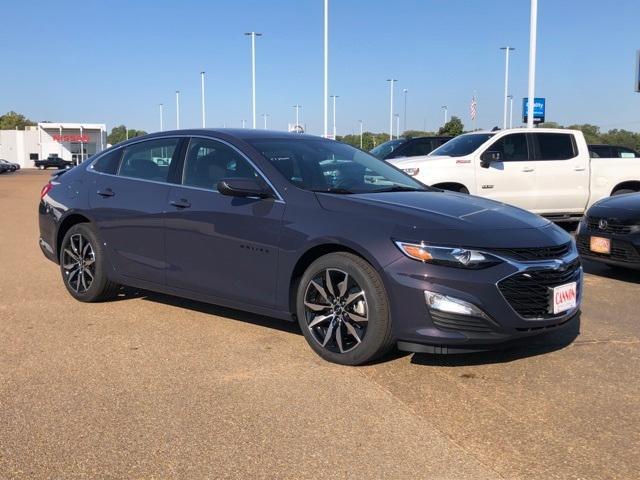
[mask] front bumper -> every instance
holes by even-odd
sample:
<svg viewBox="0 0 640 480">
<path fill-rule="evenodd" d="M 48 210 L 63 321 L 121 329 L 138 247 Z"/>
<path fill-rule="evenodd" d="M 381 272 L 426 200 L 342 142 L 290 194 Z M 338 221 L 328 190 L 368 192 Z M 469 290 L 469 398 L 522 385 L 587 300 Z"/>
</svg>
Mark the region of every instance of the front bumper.
<svg viewBox="0 0 640 480">
<path fill-rule="evenodd" d="M 619 235 L 590 229 L 582 223 L 576 236 L 576 241 L 580 255 L 584 259 L 588 260 L 626 268 L 640 270 L 640 233 L 632 233 L 624 235 Z M 595 253 L 590 250 L 590 240 L 591 236 L 603 237 L 611 239 L 611 254 L 605 254 Z"/>
<path fill-rule="evenodd" d="M 410 351 L 438 351 L 454 348 L 460 351 L 476 351 L 513 340 L 543 333 L 573 324 L 578 319 L 582 290 L 582 268 L 579 263 L 577 252 L 574 250 L 557 260 L 521 262 L 502 257 L 503 263 L 496 266 L 480 270 L 470 270 L 426 264 L 403 257 L 385 268 L 384 274 L 390 300 L 394 332 L 399 348 Z M 545 288 L 575 281 L 578 285 L 577 307 L 561 314 L 529 315 L 530 311 L 514 301 L 501 282 L 506 279 L 536 278 L 548 271 L 559 279 L 557 285 L 547 282 Z M 473 304 L 486 313 L 488 319 L 466 317 L 461 315 L 444 315 L 430 310 L 425 301 L 424 291 L 435 292 L 457 298 Z M 539 288 L 532 292 L 532 298 L 541 293 Z M 424 345 L 430 346 L 425 350 Z"/>
</svg>

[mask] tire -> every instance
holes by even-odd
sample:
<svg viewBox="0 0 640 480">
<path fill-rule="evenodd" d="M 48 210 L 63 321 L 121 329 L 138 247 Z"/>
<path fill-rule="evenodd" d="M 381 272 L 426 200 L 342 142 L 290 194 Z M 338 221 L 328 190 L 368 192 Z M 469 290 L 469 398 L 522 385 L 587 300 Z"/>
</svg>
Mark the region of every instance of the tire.
<svg viewBox="0 0 640 480">
<path fill-rule="evenodd" d="M 625 194 L 634 193 L 638 192 L 636 190 L 623 188 L 624 189 L 619 189 L 614 191 L 611 195 L 611 196 L 615 196 Z"/>
<path fill-rule="evenodd" d="M 111 299 L 117 295 L 120 285 L 108 279 L 106 275 L 106 261 L 104 248 L 97 235 L 91 225 L 87 223 L 81 223 L 73 226 L 69 229 L 63 239 L 60 249 L 60 269 L 64 284 L 70 294 L 77 300 L 84 302 L 97 302 Z"/>
<path fill-rule="evenodd" d="M 345 365 L 360 365 L 375 360 L 388 352 L 395 342 L 392 333 L 388 299 L 382 280 L 374 268 L 367 262 L 358 256 L 344 252 L 337 252 L 320 257 L 307 268 L 298 285 L 296 300 L 296 311 L 301 330 L 312 349 L 321 357 L 330 362 Z"/>
</svg>

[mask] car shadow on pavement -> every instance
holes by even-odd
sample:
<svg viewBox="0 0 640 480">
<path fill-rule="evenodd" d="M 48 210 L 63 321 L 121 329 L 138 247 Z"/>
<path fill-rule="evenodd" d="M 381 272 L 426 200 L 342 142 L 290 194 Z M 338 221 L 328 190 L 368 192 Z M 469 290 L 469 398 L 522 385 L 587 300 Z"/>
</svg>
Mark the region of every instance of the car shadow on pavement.
<svg viewBox="0 0 640 480">
<path fill-rule="evenodd" d="M 524 338 L 498 345 L 496 349 L 472 353 L 448 354 L 432 354 L 416 353 L 412 355 L 411 363 L 419 365 L 430 366 L 462 367 L 467 366 L 512 362 L 521 359 L 545 354 L 562 349 L 570 345 L 578 336 L 580 332 L 580 317 L 570 325 L 561 329 L 543 334 L 534 337 Z"/>
<path fill-rule="evenodd" d="M 298 323 L 256 314 L 192 300 L 154 292 L 124 287 L 120 292 L 117 297 L 109 301 L 118 301 L 139 298 L 145 300 L 186 309 L 210 315 L 223 317 L 252 324 L 259 326 L 272 328 L 280 331 L 302 335 Z"/>
<path fill-rule="evenodd" d="M 603 264 L 586 260 L 582 260 L 584 272 L 590 274 L 610 279 L 622 281 L 629 283 L 640 284 L 640 272 L 635 270 L 613 267 Z"/>
</svg>

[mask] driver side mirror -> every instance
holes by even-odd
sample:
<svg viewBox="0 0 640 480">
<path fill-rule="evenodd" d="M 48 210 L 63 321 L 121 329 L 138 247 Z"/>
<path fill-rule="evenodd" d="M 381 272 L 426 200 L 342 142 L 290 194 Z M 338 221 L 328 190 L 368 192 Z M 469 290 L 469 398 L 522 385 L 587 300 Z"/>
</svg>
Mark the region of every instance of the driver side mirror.
<svg viewBox="0 0 640 480">
<path fill-rule="evenodd" d="M 486 151 L 481 155 L 480 162 L 480 166 L 483 168 L 489 168 L 492 162 L 497 162 L 501 161 L 501 153 L 497 151 Z"/>
<path fill-rule="evenodd" d="M 251 178 L 226 178 L 219 181 L 217 185 L 217 188 L 220 193 L 227 196 L 240 197 L 248 197 L 269 198 L 273 197 L 273 194 L 269 188 L 257 179 Z"/>
</svg>

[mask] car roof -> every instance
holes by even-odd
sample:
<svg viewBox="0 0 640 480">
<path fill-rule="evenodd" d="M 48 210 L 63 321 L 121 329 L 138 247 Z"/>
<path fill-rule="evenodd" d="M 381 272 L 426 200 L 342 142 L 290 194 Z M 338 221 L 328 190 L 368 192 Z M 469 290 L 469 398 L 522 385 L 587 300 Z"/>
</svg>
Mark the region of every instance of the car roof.
<svg viewBox="0 0 640 480">
<path fill-rule="evenodd" d="M 273 130 L 241 128 L 201 128 L 197 129 L 182 129 L 151 133 L 143 137 L 133 137 L 138 140 L 145 137 L 149 138 L 176 135 L 189 135 L 216 134 L 227 135 L 242 139 L 262 139 L 266 138 L 273 139 L 299 139 L 303 138 L 312 139 L 323 139 L 323 137 L 313 135 Z"/>
</svg>

